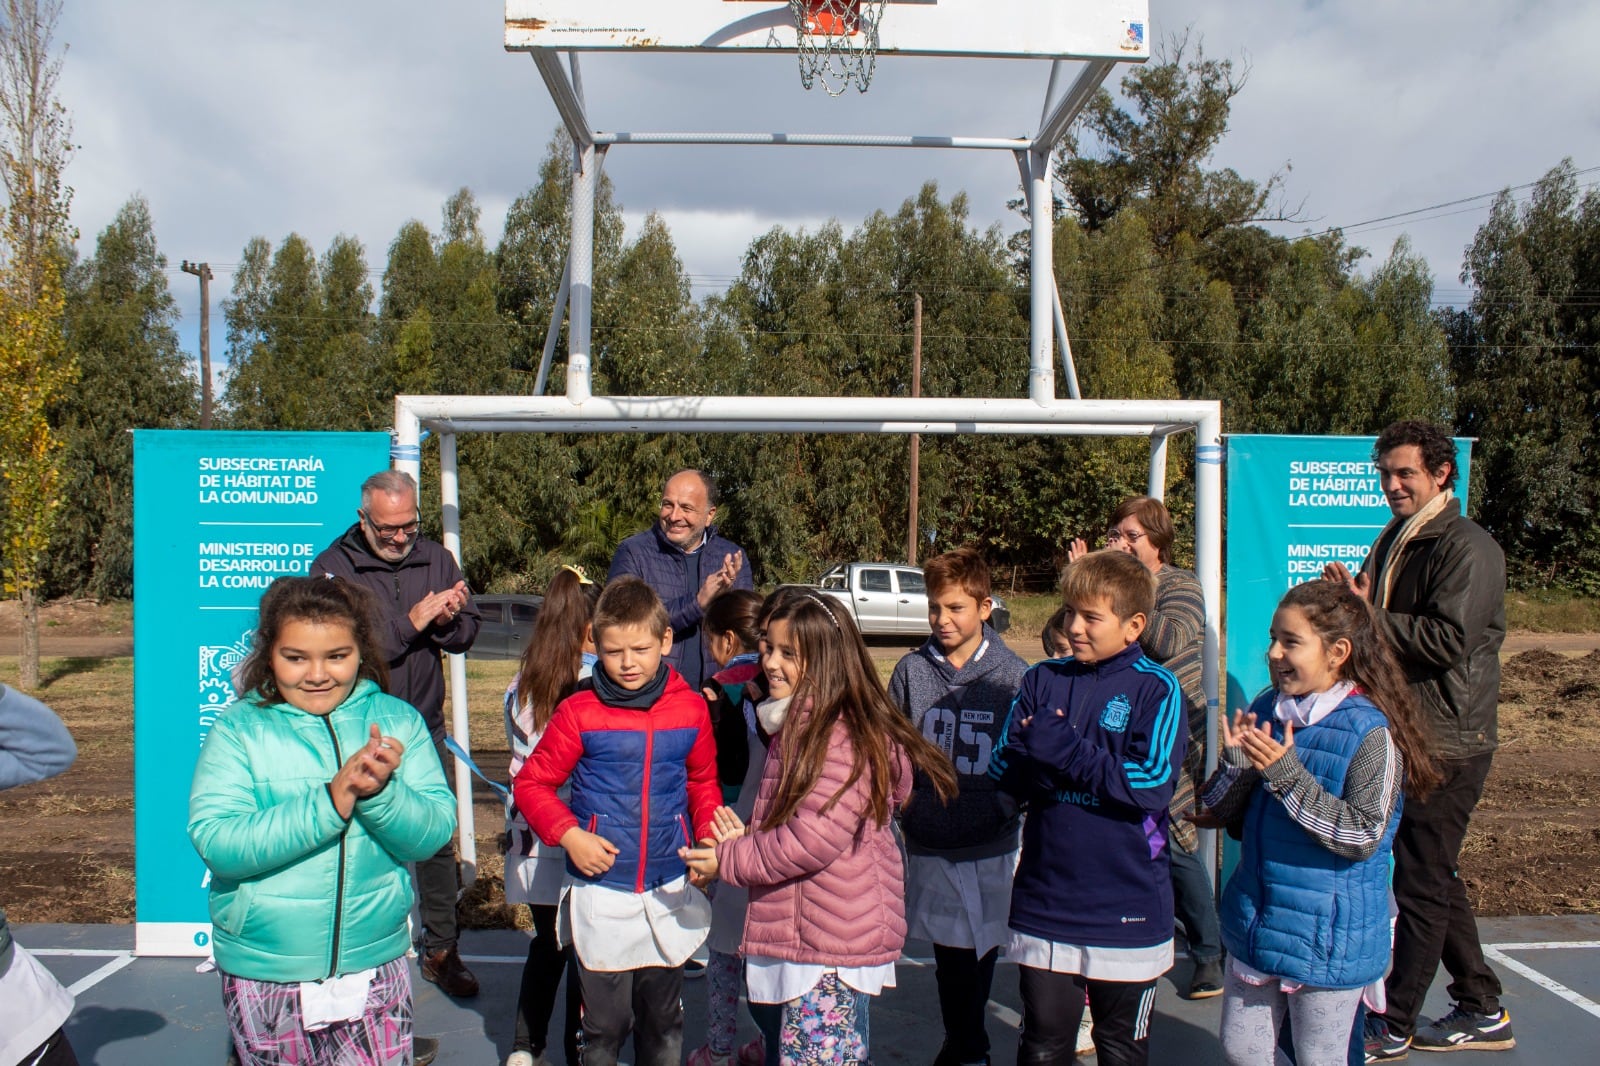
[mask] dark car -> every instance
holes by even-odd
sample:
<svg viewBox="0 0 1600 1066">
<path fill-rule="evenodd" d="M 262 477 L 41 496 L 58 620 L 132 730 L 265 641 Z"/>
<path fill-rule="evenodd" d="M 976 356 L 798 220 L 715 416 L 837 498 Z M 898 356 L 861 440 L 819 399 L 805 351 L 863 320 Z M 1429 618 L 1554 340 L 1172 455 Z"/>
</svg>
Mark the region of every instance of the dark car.
<svg viewBox="0 0 1600 1066">
<path fill-rule="evenodd" d="M 469 657 L 486 660 L 519 658 L 530 635 L 543 602 L 542 595 L 475 595 L 474 602 L 482 616 L 482 623 L 477 637 L 469 653 Z"/>
</svg>

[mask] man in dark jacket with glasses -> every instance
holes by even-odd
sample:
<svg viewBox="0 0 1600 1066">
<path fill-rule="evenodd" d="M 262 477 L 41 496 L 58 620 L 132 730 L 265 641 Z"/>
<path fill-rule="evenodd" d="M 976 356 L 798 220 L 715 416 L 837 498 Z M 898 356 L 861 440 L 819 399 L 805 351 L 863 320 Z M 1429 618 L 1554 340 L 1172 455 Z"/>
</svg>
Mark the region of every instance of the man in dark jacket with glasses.
<svg viewBox="0 0 1600 1066">
<path fill-rule="evenodd" d="M 416 483 L 409 474 L 391 470 L 372 475 L 363 484 L 357 522 L 315 559 L 309 573 L 341 578 L 364 586 L 374 594 L 380 609 L 376 634 L 388 658 L 391 677 L 390 693 L 412 704 L 427 722 L 447 780 L 453 780 L 445 749 L 443 652 L 466 653 L 477 636 L 481 618 L 454 557 L 441 545 L 421 535 Z M 460 885 L 453 843 L 447 843 L 434 857 L 416 865 L 416 878 L 424 929 L 421 974 L 451 996 L 470 997 L 478 993 L 478 981 L 459 959 L 456 904 Z"/>
</svg>

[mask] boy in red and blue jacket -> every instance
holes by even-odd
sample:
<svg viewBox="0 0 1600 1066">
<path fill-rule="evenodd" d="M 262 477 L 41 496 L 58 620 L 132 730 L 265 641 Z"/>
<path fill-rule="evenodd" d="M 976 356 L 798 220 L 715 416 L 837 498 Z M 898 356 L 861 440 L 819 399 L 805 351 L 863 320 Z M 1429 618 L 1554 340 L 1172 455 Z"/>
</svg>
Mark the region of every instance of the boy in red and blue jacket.
<svg viewBox="0 0 1600 1066">
<path fill-rule="evenodd" d="M 1174 924 L 1167 835 L 1168 809 L 1187 740 L 1185 697 L 1172 673 L 1144 656 L 1137 641 L 1154 604 L 1155 578 L 1132 555 L 1101 550 L 1071 563 L 1063 579 L 1064 630 L 1072 655 L 1039 663 L 1026 673 L 990 766 L 990 776 L 1026 806 L 1022 851 L 1013 886 L 1007 956 L 1019 964 L 1024 1020 L 1018 1065 L 1070 1061 L 1087 993 L 1094 1020 L 1093 1038 L 1101 1066 L 1141 1066 L 1148 1061 L 1148 1031 L 1157 980 L 1172 965 Z"/>
<path fill-rule="evenodd" d="M 682 1042 L 681 989 L 684 963 L 705 938 L 711 914 L 706 896 L 689 882 L 677 849 L 711 838 L 711 819 L 720 800 L 714 744 L 706 702 L 662 659 L 673 643 L 666 611 L 657 595 L 640 579 L 625 576 L 607 585 L 597 605 L 592 628 L 600 665 L 590 680 L 561 704 L 514 782 L 514 799 L 529 824 L 545 843 L 565 848 L 570 882 L 559 911 L 559 937 L 576 950 L 583 996 L 584 1061 L 591 1066 L 611 1066 L 632 1031 L 640 1063 L 679 1062 Z M 570 779 L 570 807 L 556 793 Z"/>
</svg>

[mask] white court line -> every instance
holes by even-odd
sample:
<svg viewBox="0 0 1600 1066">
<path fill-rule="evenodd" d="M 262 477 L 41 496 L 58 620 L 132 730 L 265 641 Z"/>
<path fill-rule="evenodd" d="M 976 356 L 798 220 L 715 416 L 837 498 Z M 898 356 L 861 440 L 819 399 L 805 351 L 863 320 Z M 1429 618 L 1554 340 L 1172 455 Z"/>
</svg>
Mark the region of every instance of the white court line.
<svg viewBox="0 0 1600 1066">
<path fill-rule="evenodd" d="M 66 957 L 107 958 L 111 960 L 93 971 L 67 988 L 67 992 L 75 998 L 107 978 L 128 967 L 136 960 L 132 952 L 121 950 L 91 949 L 41 949 L 27 948 L 30 954 L 41 957 Z"/>
<path fill-rule="evenodd" d="M 67 992 L 75 997 L 85 992 L 105 979 L 126 968 L 135 962 L 136 958 L 131 952 L 122 957 L 109 962 L 68 987 Z"/>
<path fill-rule="evenodd" d="M 1508 956 L 1506 951 L 1525 951 L 1582 948 L 1600 948 L 1600 941 L 1580 941 L 1573 942 L 1515 943 L 1484 945 L 1485 955 L 1506 968 L 1596 1017 L 1600 1019 L 1600 1004 L 1521 962 Z"/>
</svg>

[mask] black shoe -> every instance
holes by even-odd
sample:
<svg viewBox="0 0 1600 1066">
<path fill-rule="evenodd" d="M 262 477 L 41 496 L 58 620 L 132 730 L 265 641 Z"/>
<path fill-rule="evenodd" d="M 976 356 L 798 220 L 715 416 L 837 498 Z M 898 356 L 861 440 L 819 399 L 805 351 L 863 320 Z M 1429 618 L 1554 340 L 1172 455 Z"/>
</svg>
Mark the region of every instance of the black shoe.
<svg viewBox="0 0 1600 1066">
<path fill-rule="evenodd" d="M 1223 991 L 1223 964 L 1221 958 L 1197 963 L 1192 976 L 1188 994 L 1189 1000 L 1197 1000 L 1211 998 L 1221 995 Z"/>
<path fill-rule="evenodd" d="M 423 979 L 433 983 L 448 995 L 455 998 L 469 998 L 479 994 L 479 982 L 462 961 L 456 946 L 451 948 L 423 953 L 420 965 L 420 972 Z"/>
<path fill-rule="evenodd" d="M 1512 1049 L 1516 1043 L 1511 1027 L 1508 1011 L 1502 1008 L 1494 1015 L 1480 1014 L 1466 1010 L 1456 1003 L 1449 1013 L 1417 1031 L 1411 1045 L 1421 1051 L 1442 1052 L 1462 1050 L 1478 1050 L 1495 1051 Z"/>
<path fill-rule="evenodd" d="M 705 978 L 706 968 L 704 963 L 694 958 L 689 958 L 684 965 L 684 978 L 689 980 Z"/>
<path fill-rule="evenodd" d="M 966 1062 L 956 1050 L 954 1046 L 948 1042 L 943 1043 L 933 1062 L 933 1066 L 990 1066 L 990 1057 L 986 1054 L 980 1059 L 970 1063 Z"/>
<path fill-rule="evenodd" d="M 439 1042 L 436 1038 L 420 1037 L 413 1037 L 413 1060 L 414 1066 L 428 1066 L 433 1062 L 439 1051 Z"/>
<path fill-rule="evenodd" d="M 1368 1014 L 1364 1027 L 1364 1061 L 1368 1064 L 1399 1061 L 1407 1059 L 1413 1038 L 1393 1033 L 1380 1015 Z"/>
</svg>

